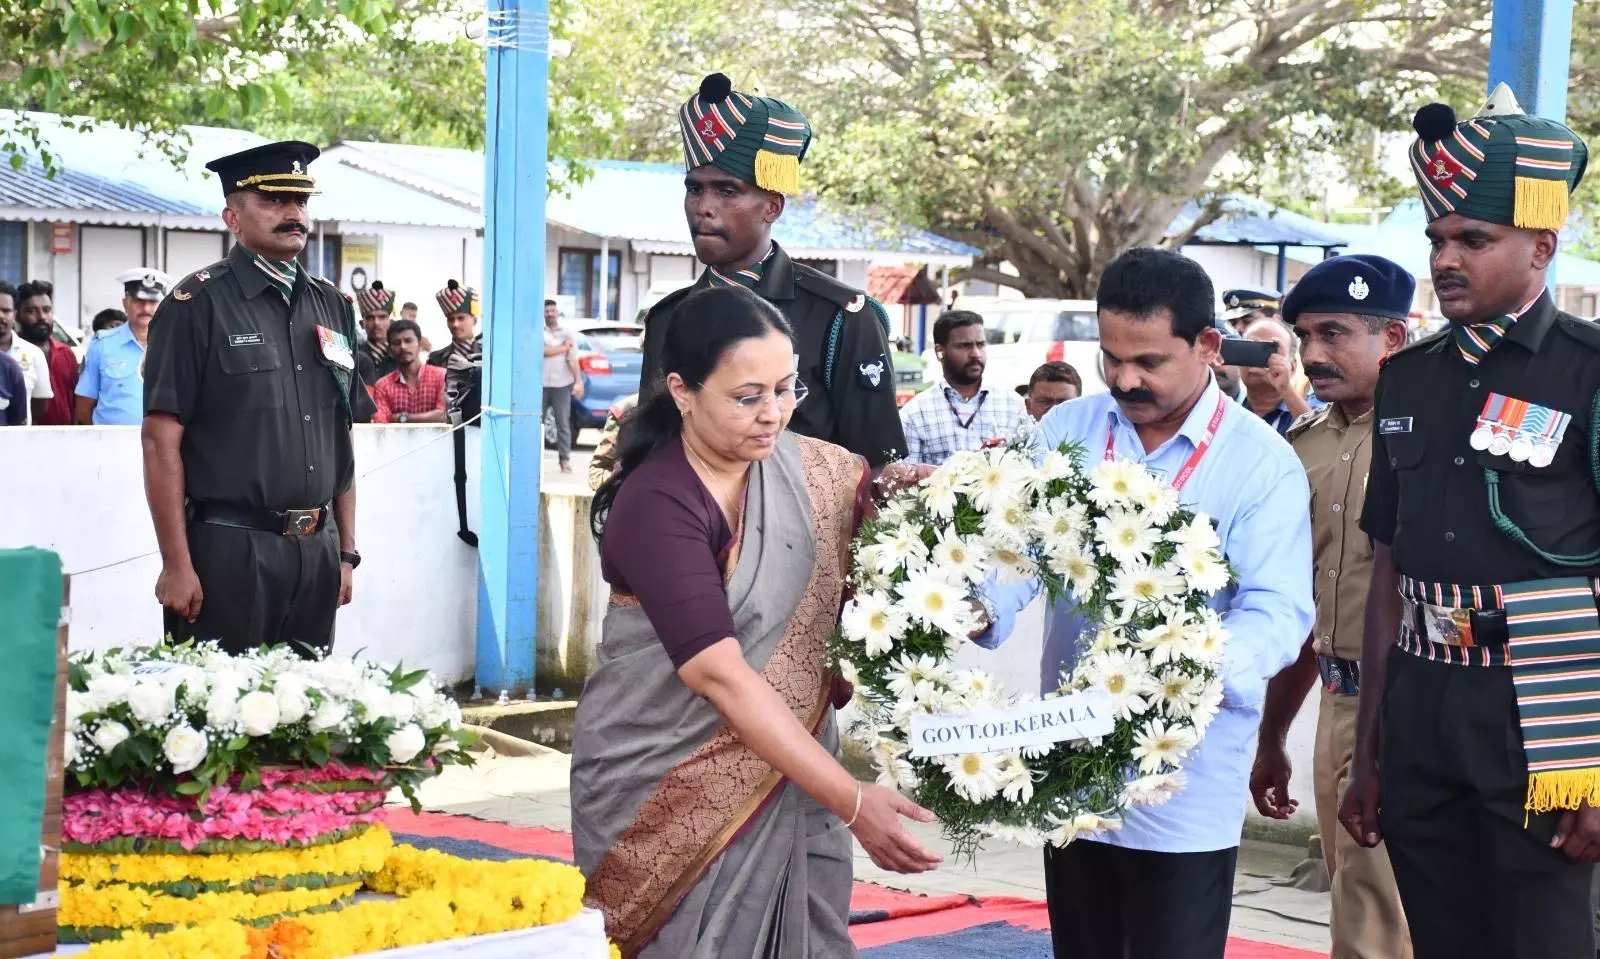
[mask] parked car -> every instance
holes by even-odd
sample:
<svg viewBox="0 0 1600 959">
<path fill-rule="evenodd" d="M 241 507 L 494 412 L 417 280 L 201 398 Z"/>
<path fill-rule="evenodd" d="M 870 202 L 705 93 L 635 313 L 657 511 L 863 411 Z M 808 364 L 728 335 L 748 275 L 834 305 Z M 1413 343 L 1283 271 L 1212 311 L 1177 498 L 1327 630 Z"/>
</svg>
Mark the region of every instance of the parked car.
<svg viewBox="0 0 1600 959">
<path fill-rule="evenodd" d="M 572 399 L 571 411 L 574 439 L 579 430 L 603 428 L 609 409 L 622 398 L 637 393 L 642 373 L 642 348 L 643 325 L 596 320 L 580 320 L 570 326 L 575 338 L 579 369 L 584 381 L 584 397 Z M 555 423 L 553 414 L 547 410 L 544 420 L 544 438 L 547 447 L 555 446 Z"/>
<path fill-rule="evenodd" d="M 1077 369 L 1083 381 L 1085 395 L 1107 390 L 1101 372 L 1097 309 L 1093 300 L 975 298 L 962 297 L 956 308 L 975 311 L 984 317 L 987 346 L 987 363 L 983 384 L 991 390 L 1010 390 L 1027 383 L 1035 369 L 1046 362 L 1065 361 Z M 922 354 L 930 369 L 938 369 L 932 346 Z"/>
<path fill-rule="evenodd" d="M 87 348 L 87 337 L 82 331 L 70 328 L 62 324 L 59 319 L 53 323 L 52 339 L 59 343 L 72 349 L 81 366 L 85 357 Z"/>
</svg>

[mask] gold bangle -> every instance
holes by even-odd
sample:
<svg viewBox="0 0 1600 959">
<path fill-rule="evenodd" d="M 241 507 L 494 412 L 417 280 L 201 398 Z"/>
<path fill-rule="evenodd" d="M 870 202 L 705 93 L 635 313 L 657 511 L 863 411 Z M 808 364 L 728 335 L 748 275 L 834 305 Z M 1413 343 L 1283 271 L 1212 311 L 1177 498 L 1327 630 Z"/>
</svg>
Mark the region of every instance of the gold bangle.
<svg viewBox="0 0 1600 959">
<path fill-rule="evenodd" d="M 858 819 L 860 814 L 863 795 L 863 789 L 861 784 L 858 780 L 853 816 L 845 824 L 846 829 L 852 828 Z"/>
</svg>

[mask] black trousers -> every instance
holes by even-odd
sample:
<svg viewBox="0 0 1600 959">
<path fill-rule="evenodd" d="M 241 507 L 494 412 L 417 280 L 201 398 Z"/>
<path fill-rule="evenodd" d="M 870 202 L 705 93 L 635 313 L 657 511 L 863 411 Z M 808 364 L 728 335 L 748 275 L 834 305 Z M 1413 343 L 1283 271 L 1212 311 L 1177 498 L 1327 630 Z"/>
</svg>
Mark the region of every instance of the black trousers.
<svg viewBox="0 0 1600 959">
<path fill-rule="evenodd" d="M 1382 797 L 1380 820 L 1417 959 L 1592 959 L 1595 955 L 1594 907 L 1590 896 L 1595 868 L 1548 847 L 1561 813 L 1528 816 L 1524 809 L 1527 773 L 1510 668 L 1460 666 L 1422 659 L 1396 647 L 1389 655 L 1380 751 Z"/>
<path fill-rule="evenodd" d="M 1045 849 L 1045 877 L 1055 959 L 1224 959 L 1238 847 L 1199 853 L 1162 853 L 1128 849 L 1080 839 L 1061 849 Z"/>
<path fill-rule="evenodd" d="M 239 653 L 267 644 L 290 644 L 303 654 L 332 647 L 335 614 L 339 606 L 340 566 L 337 531 L 331 522 L 314 535 L 296 537 L 189 521 L 188 540 L 193 564 L 203 591 L 201 614 L 193 624 L 166 609 L 164 627 L 176 642 L 193 639 L 218 641 L 226 652 Z"/>
</svg>

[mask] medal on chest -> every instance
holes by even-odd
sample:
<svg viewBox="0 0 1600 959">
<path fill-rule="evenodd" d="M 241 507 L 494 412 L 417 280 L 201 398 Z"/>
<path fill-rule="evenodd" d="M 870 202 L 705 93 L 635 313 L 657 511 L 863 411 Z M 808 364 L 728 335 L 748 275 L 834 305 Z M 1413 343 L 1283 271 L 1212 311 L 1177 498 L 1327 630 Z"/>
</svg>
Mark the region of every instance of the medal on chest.
<svg viewBox="0 0 1600 959">
<path fill-rule="evenodd" d="M 1523 400 L 1492 392 L 1487 398 L 1469 440 L 1469 445 L 1475 450 L 1497 456 L 1506 456 L 1515 462 L 1526 463 L 1535 468 L 1542 469 L 1552 464 L 1567 427 L 1571 421 L 1571 415 Z"/>
<path fill-rule="evenodd" d="M 320 351 L 327 361 L 346 370 L 354 369 L 354 359 L 349 341 L 343 334 L 325 326 L 317 325 L 317 332 Z"/>
</svg>

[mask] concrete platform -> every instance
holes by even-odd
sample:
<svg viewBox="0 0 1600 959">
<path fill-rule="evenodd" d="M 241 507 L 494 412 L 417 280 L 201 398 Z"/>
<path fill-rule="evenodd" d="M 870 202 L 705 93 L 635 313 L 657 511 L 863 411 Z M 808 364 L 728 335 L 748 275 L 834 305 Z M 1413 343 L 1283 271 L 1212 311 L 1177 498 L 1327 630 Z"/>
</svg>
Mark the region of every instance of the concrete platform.
<svg viewBox="0 0 1600 959">
<path fill-rule="evenodd" d="M 569 756 L 557 753 L 527 757 L 494 757 L 470 769 L 452 767 L 422 788 L 421 799 L 429 811 L 467 815 L 511 825 L 570 831 Z M 1237 937 L 1324 952 L 1329 950 L 1327 895 L 1298 890 L 1288 885 L 1289 874 L 1304 857 L 1304 848 L 1247 841 L 1242 845 L 1230 928 Z M 997 844 L 983 850 L 969 863 L 954 863 L 935 825 L 913 824 L 913 832 L 929 846 L 947 855 L 944 867 L 914 877 L 880 871 L 857 845 L 855 878 L 922 894 L 1004 895 L 1043 899 L 1045 894 L 1039 851 Z"/>
</svg>

